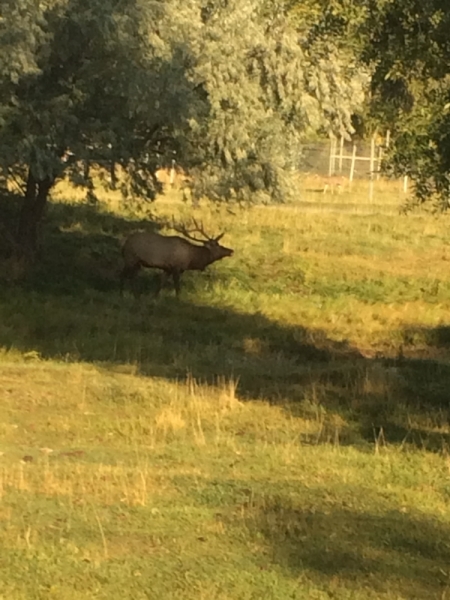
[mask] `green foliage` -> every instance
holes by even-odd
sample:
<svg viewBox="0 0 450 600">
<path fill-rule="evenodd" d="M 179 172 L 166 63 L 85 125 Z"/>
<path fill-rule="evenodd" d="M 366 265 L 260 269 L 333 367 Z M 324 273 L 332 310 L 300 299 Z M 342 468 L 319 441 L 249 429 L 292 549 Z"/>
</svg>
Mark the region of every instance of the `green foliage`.
<svg viewBox="0 0 450 600">
<path fill-rule="evenodd" d="M 0 72 L 1 94 L 2 102 L 1 107 L 4 111 L 8 102 L 14 99 L 14 87 L 24 77 L 39 73 L 36 54 L 39 46 L 44 40 L 45 34 L 43 27 L 44 2 L 31 2 L 27 0 L 3 0 L 1 5 L 0 36 L 0 46 L 2 50 L 0 54 Z"/>
<path fill-rule="evenodd" d="M 448 133 L 450 126 L 450 53 L 447 40 L 450 26 L 450 9 L 444 0 L 413 1 L 395 0 L 388 2 L 374 1 L 368 4 L 370 9 L 364 31 L 366 46 L 363 54 L 366 61 L 374 66 L 372 81 L 373 96 L 371 109 L 376 116 L 392 129 L 394 142 L 389 167 L 394 175 L 409 175 L 415 183 L 416 199 L 420 202 L 432 199 L 440 209 L 448 208 L 450 193 L 450 137 Z"/>
<path fill-rule="evenodd" d="M 192 174 L 196 196 L 207 195 L 215 199 L 282 198 L 290 192 L 283 179 L 291 154 L 305 135 L 316 130 L 348 132 L 351 128 L 351 114 L 361 102 L 365 80 L 355 63 L 325 31 L 314 31 L 312 19 L 300 18 L 303 27 L 294 26 L 288 12 L 280 10 L 284 2 L 231 1 L 227 2 L 194 0 L 187 5 L 180 0 L 163 2 L 59 0 L 37 3 L 32 0 L 21 0 L 20 4 L 7 3 L 0 31 L 5 47 L 16 58 L 0 66 L 0 87 L 9 93 L 2 95 L 0 161 L 3 169 L 18 179 L 24 179 L 24 167 L 29 166 L 36 180 L 69 175 L 72 181 L 92 191 L 91 167 L 103 170 L 105 185 L 120 186 L 124 195 L 142 195 L 153 198 L 160 188 L 153 174 L 159 165 L 167 165 L 173 157 Z"/>
</svg>

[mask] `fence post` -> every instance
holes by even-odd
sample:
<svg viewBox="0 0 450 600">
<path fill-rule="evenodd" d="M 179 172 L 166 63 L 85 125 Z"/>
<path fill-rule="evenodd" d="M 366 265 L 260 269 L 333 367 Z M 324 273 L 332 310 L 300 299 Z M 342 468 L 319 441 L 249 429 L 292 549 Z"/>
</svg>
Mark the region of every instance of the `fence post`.
<svg viewBox="0 0 450 600">
<path fill-rule="evenodd" d="M 380 145 L 378 153 L 378 159 L 377 176 L 377 180 L 379 180 L 381 176 L 381 168 L 383 156 L 383 149 L 381 145 Z"/>
<path fill-rule="evenodd" d="M 344 139 L 343 135 L 341 135 L 340 140 L 340 144 L 339 163 L 339 173 L 342 173 L 343 163 L 344 143 Z"/>
<path fill-rule="evenodd" d="M 353 182 L 355 169 L 356 157 L 356 153 L 357 149 L 356 148 L 356 144 L 354 144 L 353 147 L 353 151 L 352 155 L 350 173 L 349 178 L 350 186 L 352 182 Z"/>
<path fill-rule="evenodd" d="M 336 147 L 336 139 L 334 135 L 330 135 L 330 148 L 329 169 L 329 176 L 331 176 L 335 173 L 335 169 Z"/>
</svg>

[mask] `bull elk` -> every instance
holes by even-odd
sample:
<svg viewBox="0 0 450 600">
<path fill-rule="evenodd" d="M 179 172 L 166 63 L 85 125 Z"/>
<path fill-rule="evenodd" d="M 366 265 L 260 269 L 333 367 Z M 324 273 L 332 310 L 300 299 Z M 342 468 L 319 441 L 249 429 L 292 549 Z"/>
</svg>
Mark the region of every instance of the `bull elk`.
<svg viewBox="0 0 450 600">
<path fill-rule="evenodd" d="M 172 276 L 177 297 L 180 291 L 180 277 L 184 271 L 195 270 L 203 271 L 207 266 L 219 260 L 233 255 L 233 250 L 220 245 L 219 240 L 223 237 L 224 233 L 213 238 L 206 234 L 202 225 L 193 220 L 194 229 L 188 230 L 185 226 L 172 224 L 173 229 L 184 236 L 164 236 L 154 232 L 135 232 L 127 238 L 122 248 L 124 263 L 120 278 L 122 291 L 126 279 L 133 280 L 142 267 L 158 269 L 162 270 L 162 275 L 156 295 L 158 295 L 167 277 Z M 193 236 L 192 233 L 199 233 L 204 239 L 199 239 Z M 187 240 L 193 240 L 196 245 Z"/>
</svg>

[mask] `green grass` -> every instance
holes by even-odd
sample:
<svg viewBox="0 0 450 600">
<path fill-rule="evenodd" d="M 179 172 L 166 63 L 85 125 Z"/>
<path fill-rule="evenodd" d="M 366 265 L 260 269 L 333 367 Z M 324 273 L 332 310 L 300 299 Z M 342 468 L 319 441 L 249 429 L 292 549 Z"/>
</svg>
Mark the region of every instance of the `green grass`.
<svg viewBox="0 0 450 600">
<path fill-rule="evenodd" d="M 154 274 L 141 276 L 141 299 L 119 295 L 120 239 L 155 216 L 186 217 L 193 210 L 173 198 L 160 199 L 152 207 L 120 208 L 114 197 L 95 209 L 70 200 L 72 191 L 62 187 L 48 213 L 42 259 L 26 279 L 13 281 L 5 264 L 0 303 L 0 599 L 240 599 L 441 599 L 450 597 L 449 425 L 450 369 L 450 286 L 448 218 L 421 214 L 400 217 L 393 209 L 399 197 L 385 186 L 378 199 L 382 210 L 360 198 L 358 189 L 325 199 L 316 192 L 306 192 L 301 204 L 230 212 L 205 205 L 194 212 L 211 232 L 226 229 L 225 244 L 235 248 L 235 257 L 218 263 L 204 273 L 185 273 L 181 299 L 166 289 L 157 301 L 152 297 Z M 4 201 L 0 210 L 13 216 L 16 204 Z"/>
</svg>

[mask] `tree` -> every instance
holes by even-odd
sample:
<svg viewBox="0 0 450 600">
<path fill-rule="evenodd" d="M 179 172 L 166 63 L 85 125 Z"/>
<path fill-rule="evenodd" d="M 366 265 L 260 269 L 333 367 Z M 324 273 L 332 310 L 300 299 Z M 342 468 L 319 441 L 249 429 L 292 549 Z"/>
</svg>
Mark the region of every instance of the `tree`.
<svg viewBox="0 0 450 600">
<path fill-rule="evenodd" d="M 140 159 L 147 145 L 163 145 L 164 129 L 177 123 L 177 117 L 166 120 L 167 104 L 176 109 L 172 96 L 177 90 L 166 93 L 162 108 L 156 107 L 157 92 L 169 77 L 169 60 L 156 50 L 152 55 L 146 54 L 151 48 L 140 25 L 150 20 L 153 15 L 146 14 L 145 9 L 130 2 L 115 3 L 115 7 L 107 3 L 78 0 L 50 0 L 46 3 L 23 0 L 29 11 L 24 10 L 37 33 L 33 45 L 25 35 L 17 35 L 14 40 L 16 55 L 25 55 L 28 48 L 34 49 L 32 65 L 13 79 L 5 69 L 2 74 L 6 86 L 12 90 L 4 105 L 5 117 L 2 124 L 0 146 L 0 160 L 4 169 L 17 179 L 25 181 L 24 200 L 17 235 L 18 247 L 23 255 L 32 256 L 36 250 L 38 225 L 42 218 L 49 192 L 57 179 L 66 173 L 77 183 L 92 187 L 89 167 L 91 163 L 102 168 L 121 161 L 128 172 L 132 172 L 131 187 L 147 188 L 148 195 L 154 193 L 157 183 L 151 176 L 156 167 L 151 157 L 144 176 L 133 158 Z M 11 11 L 10 19 L 13 24 L 18 11 Z M 3 22 L 6 37 L 9 23 Z M 150 104 L 153 110 L 141 110 Z M 182 85 L 180 78 L 176 83 Z"/>
<path fill-rule="evenodd" d="M 22 255 L 33 256 L 37 245 L 37 233 L 51 188 L 63 174 L 92 193 L 92 170 L 107 172 L 109 185 L 119 185 L 124 195 L 134 194 L 152 199 L 160 189 L 154 171 L 175 152 L 180 165 L 192 174 L 193 193 L 230 201 L 253 198 L 282 199 L 289 191 L 285 177 L 291 148 L 310 131 L 350 132 L 352 112 L 362 101 L 366 77 L 351 55 L 344 53 L 335 40 L 304 19 L 302 28 L 292 20 L 283 0 L 205 0 L 152 2 L 137 0 L 3 0 L 7 7 L 0 25 L 0 43 L 17 61 L 0 61 L 0 166 L 8 175 L 24 181 L 24 201 L 16 239 Z M 121 179 L 116 178 L 116 165 L 121 166 Z"/>
<path fill-rule="evenodd" d="M 432 198 L 441 209 L 448 209 L 450 198 L 450 49 L 448 42 L 448 32 L 450 28 L 450 8 L 445 0 L 369 0 L 369 16 L 364 25 L 363 35 L 366 42 L 363 54 L 364 61 L 373 68 L 372 84 L 372 115 L 388 124 L 392 130 L 394 142 L 388 166 L 395 175 L 409 175 L 415 183 L 416 199 L 420 203 Z"/>
</svg>

